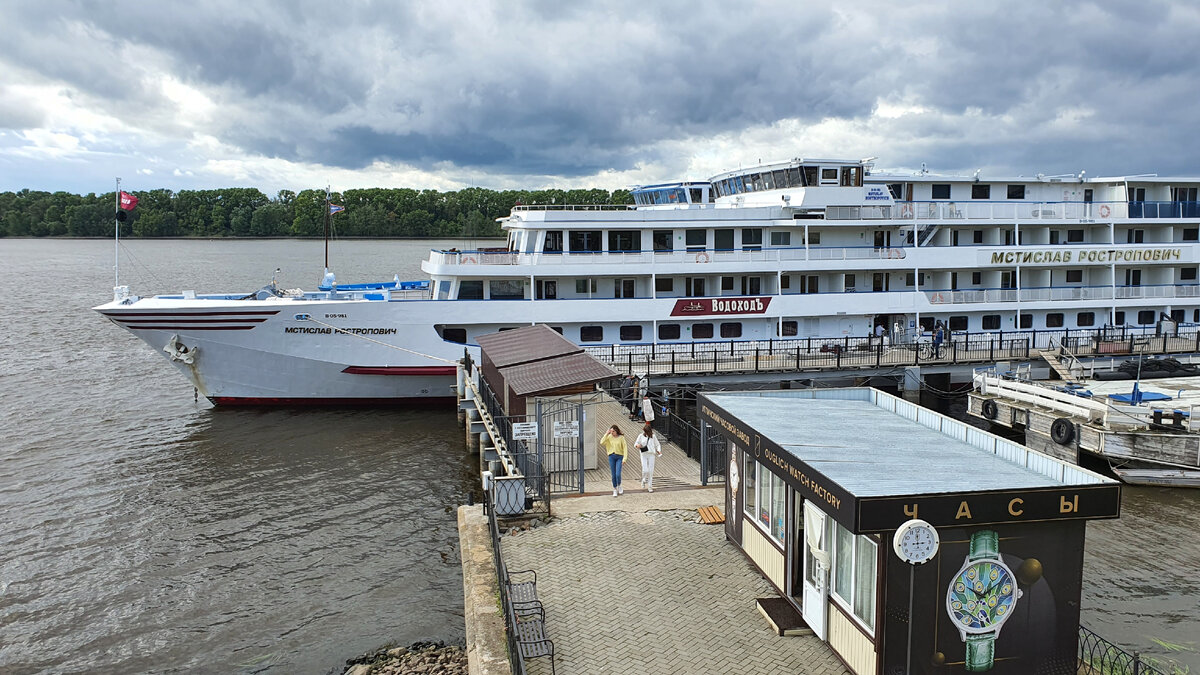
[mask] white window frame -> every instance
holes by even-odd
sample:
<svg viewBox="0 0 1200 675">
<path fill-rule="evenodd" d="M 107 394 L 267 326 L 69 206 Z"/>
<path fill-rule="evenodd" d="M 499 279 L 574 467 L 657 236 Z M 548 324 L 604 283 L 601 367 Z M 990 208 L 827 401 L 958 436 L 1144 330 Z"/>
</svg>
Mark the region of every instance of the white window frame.
<svg viewBox="0 0 1200 675">
<path fill-rule="evenodd" d="M 834 521 L 834 529 L 830 547 L 832 556 L 830 578 L 830 597 L 865 631 L 874 638 L 876 634 L 875 620 L 878 607 L 878 543 L 870 535 L 854 535 Z M 857 570 L 860 559 L 865 552 L 869 557 L 870 563 L 875 572 L 870 577 L 871 605 L 869 609 L 869 617 L 864 618 L 855 611 L 855 600 L 861 591 L 857 581 Z M 848 533 L 851 538 L 851 559 L 847 569 L 850 576 L 850 598 L 844 598 L 837 588 L 842 572 L 838 551 L 838 538 Z"/>
</svg>

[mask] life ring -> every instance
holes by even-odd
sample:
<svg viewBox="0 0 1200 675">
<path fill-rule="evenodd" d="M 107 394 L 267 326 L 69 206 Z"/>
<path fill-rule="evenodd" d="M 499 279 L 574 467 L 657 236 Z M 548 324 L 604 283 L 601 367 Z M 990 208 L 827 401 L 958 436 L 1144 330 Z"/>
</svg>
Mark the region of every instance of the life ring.
<svg viewBox="0 0 1200 675">
<path fill-rule="evenodd" d="M 994 400 L 984 400 L 981 406 L 981 409 L 983 416 L 990 420 L 995 420 L 998 415 L 998 407 Z"/>
<path fill-rule="evenodd" d="M 470 265 L 477 264 L 477 259 L 472 256 L 466 256 L 461 259 L 461 263 Z"/>
<path fill-rule="evenodd" d="M 706 263 L 710 262 L 710 256 L 705 252 L 701 252 L 696 255 L 695 260 L 698 263 Z"/>
<path fill-rule="evenodd" d="M 939 292 L 934 294 L 932 298 L 932 303 L 939 304 L 944 302 L 944 298 L 943 294 Z"/>
<path fill-rule="evenodd" d="M 911 204 L 906 203 L 901 205 L 900 212 L 901 218 L 907 219 L 912 217 L 913 213 L 913 209 Z"/>
<path fill-rule="evenodd" d="M 894 259 L 899 259 L 903 257 L 903 252 L 898 248 L 889 248 L 887 257 Z"/>
<path fill-rule="evenodd" d="M 1109 205 L 1105 204 L 1099 206 L 1098 212 L 1101 217 L 1108 217 L 1111 212 Z"/>
<path fill-rule="evenodd" d="M 1074 439 L 1074 425 L 1068 418 L 1059 418 L 1054 420 L 1050 428 L 1052 441 L 1060 445 L 1067 445 Z"/>
</svg>

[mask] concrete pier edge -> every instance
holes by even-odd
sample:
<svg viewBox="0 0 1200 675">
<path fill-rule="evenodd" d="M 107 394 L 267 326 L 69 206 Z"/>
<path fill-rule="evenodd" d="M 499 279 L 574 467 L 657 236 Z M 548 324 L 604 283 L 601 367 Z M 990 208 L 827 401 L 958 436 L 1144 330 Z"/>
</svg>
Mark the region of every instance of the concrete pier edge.
<svg viewBox="0 0 1200 675">
<path fill-rule="evenodd" d="M 464 595 L 464 614 L 468 671 L 472 675 L 513 675 L 508 658 L 505 622 L 500 606 L 498 582 L 487 521 L 481 505 L 459 507 L 457 512 Z"/>
</svg>

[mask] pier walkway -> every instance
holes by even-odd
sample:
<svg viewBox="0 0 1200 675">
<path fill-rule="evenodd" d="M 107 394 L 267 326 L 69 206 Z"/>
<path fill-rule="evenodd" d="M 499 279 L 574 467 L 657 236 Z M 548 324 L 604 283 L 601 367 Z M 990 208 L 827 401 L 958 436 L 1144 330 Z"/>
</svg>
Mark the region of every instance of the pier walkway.
<svg viewBox="0 0 1200 675">
<path fill-rule="evenodd" d="M 627 408 L 606 393 L 602 402 L 592 408 L 588 413 L 597 415 L 597 428 L 602 435 L 612 424 L 617 424 L 626 438 L 630 452 L 629 460 L 622 469 L 622 484 L 627 493 L 631 490 L 642 490 L 639 485 L 642 475 L 639 452 L 633 449 L 633 445 L 644 424 L 640 419 L 636 421 L 630 419 Z M 662 431 L 665 420 L 655 420 L 656 435 L 662 446 L 663 455 L 656 460 L 653 484 L 655 490 L 672 487 L 700 486 L 700 467 L 697 461 L 688 457 L 684 450 L 674 443 L 667 440 Z M 587 492 L 596 494 L 607 492 L 611 495 L 611 474 L 606 456 L 601 453 L 597 469 L 585 471 L 585 484 Z M 595 447 L 598 453 L 604 452 L 598 446 L 598 439 L 590 439 L 586 447 Z M 557 496 L 554 507 L 558 508 Z"/>
<path fill-rule="evenodd" d="M 538 594 L 545 606 L 547 629 L 555 643 L 557 672 L 581 675 L 633 672 L 651 675 L 745 674 L 770 672 L 833 675 L 849 674 L 828 645 L 815 636 L 778 637 L 757 610 L 755 599 L 778 596 L 735 546 L 726 541 L 723 526 L 700 524 L 695 508 L 723 503 L 723 490 L 719 487 L 630 493 L 614 499 L 609 495 L 556 498 L 555 517 L 548 525 L 503 536 L 504 554 L 509 570 L 536 569 Z M 528 662 L 528 673 L 540 675 L 552 672 L 545 658 Z"/>
</svg>

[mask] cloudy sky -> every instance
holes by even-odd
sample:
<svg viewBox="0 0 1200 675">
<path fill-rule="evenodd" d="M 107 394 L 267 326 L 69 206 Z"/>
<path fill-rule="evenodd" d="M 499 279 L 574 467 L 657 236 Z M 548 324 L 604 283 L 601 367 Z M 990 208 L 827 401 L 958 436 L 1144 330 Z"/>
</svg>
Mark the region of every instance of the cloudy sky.
<svg viewBox="0 0 1200 675">
<path fill-rule="evenodd" d="M 876 168 L 1003 176 L 1088 172 L 1089 176 L 1144 173 L 1200 175 L 1200 60 L 1195 57 L 1200 4 L 1151 0 L 1100 2 L 736 2 L 575 2 L 567 0 L 328 2 L 304 0 L 169 1 L 7 0 L 0 7 L 0 191 L 27 188 L 85 193 L 111 190 L 116 175 L 129 190 L 255 186 L 268 193 L 317 187 L 514 188 L 618 187 L 714 174 L 750 164 L 799 157 L 877 157 Z"/>
</svg>

